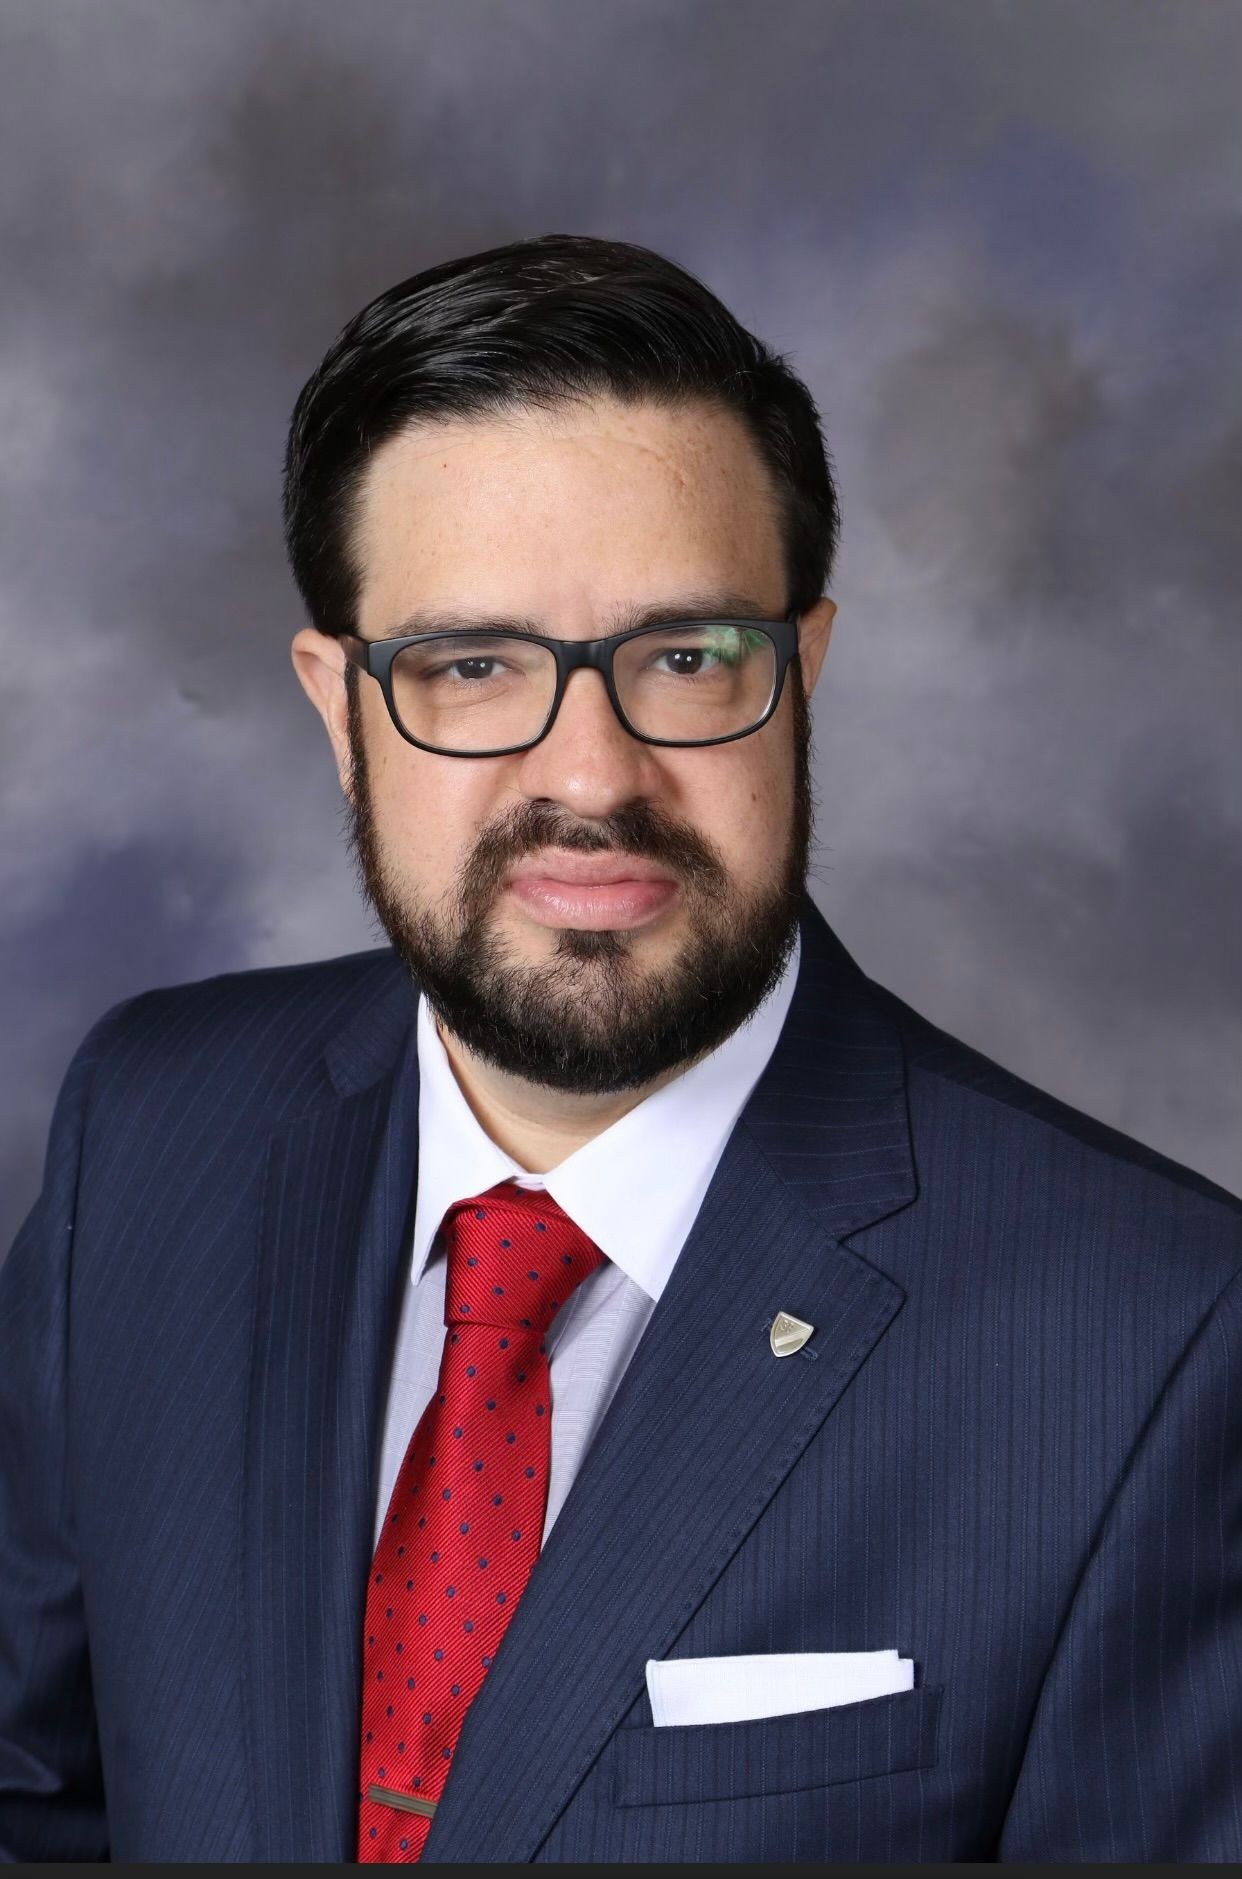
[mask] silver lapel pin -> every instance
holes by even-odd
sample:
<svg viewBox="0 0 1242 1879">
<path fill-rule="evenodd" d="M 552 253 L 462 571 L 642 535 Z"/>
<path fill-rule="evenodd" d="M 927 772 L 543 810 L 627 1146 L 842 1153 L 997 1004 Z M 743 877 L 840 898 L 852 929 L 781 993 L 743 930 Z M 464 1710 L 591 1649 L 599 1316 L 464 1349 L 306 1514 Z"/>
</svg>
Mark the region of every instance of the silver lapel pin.
<svg viewBox="0 0 1242 1879">
<path fill-rule="evenodd" d="M 815 1330 L 814 1326 L 784 1311 L 779 1311 L 771 1325 L 770 1344 L 772 1351 L 778 1358 L 795 1354 L 803 1348 Z"/>
</svg>

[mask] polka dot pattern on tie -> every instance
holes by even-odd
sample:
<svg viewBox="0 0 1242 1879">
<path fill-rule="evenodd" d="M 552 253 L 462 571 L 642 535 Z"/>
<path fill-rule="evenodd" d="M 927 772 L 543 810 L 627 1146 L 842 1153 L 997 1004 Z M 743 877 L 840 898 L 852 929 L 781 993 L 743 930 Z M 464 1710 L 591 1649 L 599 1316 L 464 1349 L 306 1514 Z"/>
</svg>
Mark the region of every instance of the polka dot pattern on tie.
<svg viewBox="0 0 1242 1879">
<path fill-rule="evenodd" d="M 367 1796 L 371 1785 L 434 1802 L 443 1790 L 466 1711 L 486 1675 L 538 1557 L 547 1497 L 551 1410 L 544 1334 L 576 1286 L 601 1263 L 602 1253 L 545 1192 L 505 1183 L 450 1208 L 443 1229 L 448 1251 L 445 1302 L 446 1335 L 436 1391 L 415 1430 L 396 1480 L 370 1573 L 364 1630 L 358 1861 L 412 1863 L 420 1857 L 431 1819 Z"/>
</svg>

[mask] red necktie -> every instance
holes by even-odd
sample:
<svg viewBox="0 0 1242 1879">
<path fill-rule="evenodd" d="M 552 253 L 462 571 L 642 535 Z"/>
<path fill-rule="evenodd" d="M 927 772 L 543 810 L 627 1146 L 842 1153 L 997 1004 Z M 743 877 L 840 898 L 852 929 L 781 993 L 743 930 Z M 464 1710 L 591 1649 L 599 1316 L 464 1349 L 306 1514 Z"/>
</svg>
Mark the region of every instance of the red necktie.
<svg viewBox="0 0 1242 1879">
<path fill-rule="evenodd" d="M 504 1183 L 448 1209 L 442 1231 L 447 1243 L 444 1346 L 437 1387 L 413 1434 L 396 1480 L 369 1578 L 364 1638 L 359 1795 L 358 1861 L 412 1862 L 419 1858 L 467 1710 L 481 1685 L 540 1551 L 548 1484 L 551 1406 L 543 1333 L 578 1283 L 601 1262 L 602 1253 L 545 1192 Z"/>
</svg>

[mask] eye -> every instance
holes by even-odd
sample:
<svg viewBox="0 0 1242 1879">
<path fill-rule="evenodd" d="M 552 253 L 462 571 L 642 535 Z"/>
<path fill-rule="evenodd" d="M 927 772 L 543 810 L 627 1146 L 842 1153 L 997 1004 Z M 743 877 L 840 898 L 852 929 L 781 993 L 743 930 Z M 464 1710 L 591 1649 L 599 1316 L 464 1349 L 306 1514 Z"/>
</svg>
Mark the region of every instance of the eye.
<svg viewBox="0 0 1242 1879">
<path fill-rule="evenodd" d="M 434 677 L 446 671 L 461 672 L 469 668 L 472 677 L 489 676 L 484 672 L 479 669 L 499 665 L 498 660 L 490 656 L 478 656 L 450 662 L 434 668 L 427 676 Z"/>
<path fill-rule="evenodd" d="M 666 649 L 655 656 L 656 663 L 663 658 L 675 662 L 672 669 L 674 676 L 696 676 L 702 669 L 702 663 L 718 656 L 706 648 L 675 647 Z"/>
</svg>

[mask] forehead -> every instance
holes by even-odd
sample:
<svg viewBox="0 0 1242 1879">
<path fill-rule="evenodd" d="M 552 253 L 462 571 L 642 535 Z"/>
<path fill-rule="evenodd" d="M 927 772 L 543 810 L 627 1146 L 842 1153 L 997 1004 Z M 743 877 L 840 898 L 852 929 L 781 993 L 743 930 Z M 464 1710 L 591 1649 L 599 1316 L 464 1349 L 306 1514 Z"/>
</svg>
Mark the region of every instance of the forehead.
<svg viewBox="0 0 1242 1879">
<path fill-rule="evenodd" d="M 460 605 L 585 618 L 621 604 L 713 587 L 751 593 L 768 607 L 783 607 L 784 569 L 777 501 L 771 478 L 741 420 L 704 404 L 667 408 L 596 400 L 547 412 L 518 412 L 482 419 L 419 422 L 390 439 L 376 452 L 359 488 L 353 545 L 360 572 L 359 631 L 374 638 L 416 609 Z"/>
</svg>

